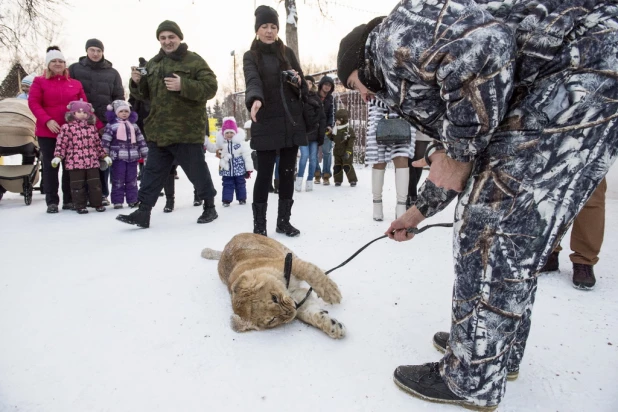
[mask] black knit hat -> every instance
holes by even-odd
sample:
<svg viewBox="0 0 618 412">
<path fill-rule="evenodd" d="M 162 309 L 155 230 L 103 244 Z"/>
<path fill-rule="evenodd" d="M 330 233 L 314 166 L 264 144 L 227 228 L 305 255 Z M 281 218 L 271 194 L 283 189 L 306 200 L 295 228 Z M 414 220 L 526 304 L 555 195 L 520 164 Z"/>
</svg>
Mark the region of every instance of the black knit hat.
<svg viewBox="0 0 618 412">
<path fill-rule="evenodd" d="M 365 43 L 369 34 L 377 25 L 381 23 L 384 18 L 383 16 L 372 20 L 367 24 L 363 24 L 355 28 L 341 40 L 337 58 L 337 75 L 342 84 L 347 88 L 347 81 L 351 73 L 355 70 L 360 68 L 362 64 L 362 56 L 364 56 L 364 49 Z"/>
<path fill-rule="evenodd" d="M 316 82 L 314 77 L 310 75 L 306 75 L 305 77 L 304 75 L 305 81 L 310 81 L 314 83 L 315 84 Z"/>
<path fill-rule="evenodd" d="M 177 23 L 174 22 L 169 20 L 165 20 L 159 25 L 157 29 L 156 34 L 157 39 L 159 38 L 159 34 L 164 31 L 169 31 L 174 33 L 175 34 L 182 40 L 184 39 L 183 33 Z"/>
<path fill-rule="evenodd" d="M 100 49 L 103 51 L 104 51 L 104 47 L 103 42 L 95 38 L 94 38 L 92 39 L 87 40 L 85 47 L 86 51 L 89 47 L 95 47 Z"/>
<path fill-rule="evenodd" d="M 254 14 L 256 18 L 255 25 L 255 32 L 257 32 L 260 26 L 264 24 L 271 23 L 275 25 L 279 28 L 279 23 L 278 14 L 276 10 L 269 6 L 261 5 L 257 7 Z"/>
</svg>

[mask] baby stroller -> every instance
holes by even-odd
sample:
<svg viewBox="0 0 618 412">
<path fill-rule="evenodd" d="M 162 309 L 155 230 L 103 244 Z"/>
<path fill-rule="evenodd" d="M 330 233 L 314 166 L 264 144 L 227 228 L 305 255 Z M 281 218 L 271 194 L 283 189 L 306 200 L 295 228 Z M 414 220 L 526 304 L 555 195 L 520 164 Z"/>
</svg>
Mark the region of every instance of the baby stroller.
<svg viewBox="0 0 618 412">
<path fill-rule="evenodd" d="M 0 185 L 8 191 L 15 193 L 23 193 L 26 205 L 31 205 L 34 186 L 39 181 L 39 144 L 35 134 L 35 127 L 36 119 L 28 107 L 27 100 L 14 98 L 8 98 L 0 101 L 0 156 L 7 156 L 19 154 L 26 156 L 36 157 L 33 165 L 0 165 Z"/>
</svg>

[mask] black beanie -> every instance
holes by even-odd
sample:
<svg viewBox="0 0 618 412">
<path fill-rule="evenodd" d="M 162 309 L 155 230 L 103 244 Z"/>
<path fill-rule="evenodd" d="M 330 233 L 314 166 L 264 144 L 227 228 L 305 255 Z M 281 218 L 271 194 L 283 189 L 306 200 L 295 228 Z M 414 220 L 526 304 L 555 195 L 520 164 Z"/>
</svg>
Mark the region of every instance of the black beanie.
<svg viewBox="0 0 618 412">
<path fill-rule="evenodd" d="M 310 75 L 306 75 L 305 77 L 304 75 L 305 81 L 310 81 L 314 83 L 314 84 L 316 83 L 314 77 Z"/>
<path fill-rule="evenodd" d="M 85 48 L 86 50 L 90 47 L 96 47 L 104 51 L 104 47 L 103 43 L 99 40 L 95 38 L 87 40 Z"/>
<path fill-rule="evenodd" d="M 279 30 L 280 26 L 279 25 L 278 14 L 276 10 L 269 6 L 261 5 L 256 9 L 254 14 L 256 18 L 255 25 L 255 32 L 257 32 L 261 25 L 269 23 L 275 24 Z"/>
<path fill-rule="evenodd" d="M 341 40 L 337 58 L 337 75 L 341 83 L 348 89 L 347 81 L 351 73 L 355 70 L 360 68 L 363 63 L 362 59 L 364 55 L 364 47 L 369 33 L 386 17 L 382 16 L 372 20 L 367 24 L 363 24 L 355 28 Z"/>
<path fill-rule="evenodd" d="M 157 39 L 159 38 L 159 34 L 164 31 L 168 31 L 172 32 L 177 35 L 182 41 L 184 38 L 183 34 L 179 27 L 177 23 L 174 22 L 169 20 L 165 20 L 159 25 L 157 29 L 156 34 Z"/>
</svg>

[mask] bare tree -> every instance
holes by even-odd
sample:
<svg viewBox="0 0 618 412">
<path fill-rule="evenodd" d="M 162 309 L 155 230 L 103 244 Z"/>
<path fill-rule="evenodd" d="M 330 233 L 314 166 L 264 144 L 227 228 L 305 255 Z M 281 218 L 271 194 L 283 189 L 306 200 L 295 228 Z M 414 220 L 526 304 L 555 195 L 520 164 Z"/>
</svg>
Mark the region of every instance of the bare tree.
<svg viewBox="0 0 618 412">
<path fill-rule="evenodd" d="M 296 0 L 279 0 L 284 1 L 284 5 L 286 10 L 286 45 L 293 50 L 296 55 L 298 60 L 300 60 L 298 45 L 298 10 L 296 6 Z M 318 8 L 322 16 L 327 17 L 326 7 L 329 0 L 311 0 Z"/>
<path fill-rule="evenodd" d="M 0 45 L 4 48 L 3 60 L 10 62 L 22 62 L 26 70 L 30 72 L 37 70 L 36 64 L 39 59 L 40 49 L 45 47 L 41 44 L 50 45 L 56 38 L 59 31 L 56 8 L 66 4 L 64 0 L 0 0 Z"/>
</svg>

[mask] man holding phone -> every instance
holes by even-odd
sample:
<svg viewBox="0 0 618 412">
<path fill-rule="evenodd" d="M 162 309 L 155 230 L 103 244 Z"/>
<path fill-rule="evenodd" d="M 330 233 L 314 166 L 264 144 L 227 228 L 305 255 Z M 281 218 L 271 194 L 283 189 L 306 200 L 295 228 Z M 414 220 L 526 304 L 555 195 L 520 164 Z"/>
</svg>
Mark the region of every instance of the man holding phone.
<svg viewBox="0 0 618 412">
<path fill-rule="evenodd" d="M 150 100 L 150 113 L 144 123 L 149 150 L 149 154 L 144 171 L 138 196 L 139 202 L 139 209 L 128 215 L 117 215 L 118 220 L 144 228 L 149 228 L 151 209 L 156 203 L 174 161 L 176 159 L 196 189 L 198 197 L 204 201 L 203 212 L 196 222 L 207 224 L 218 217 L 214 203 L 216 192 L 203 154 L 204 132 L 206 125 L 206 102 L 217 93 L 217 81 L 215 75 L 204 60 L 196 53 L 189 51 L 186 44 L 182 43 L 183 33 L 175 22 L 167 20 L 159 25 L 156 34 L 161 46 L 160 52 L 148 62 L 143 70 L 133 67 L 130 84 L 130 93 L 136 100 Z"/>
</svg>

